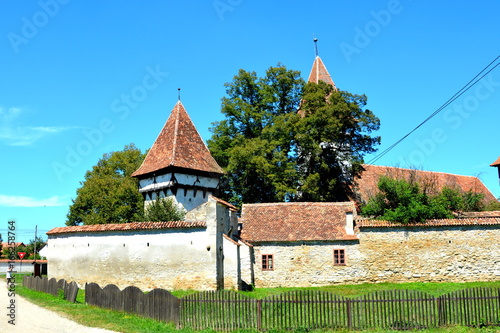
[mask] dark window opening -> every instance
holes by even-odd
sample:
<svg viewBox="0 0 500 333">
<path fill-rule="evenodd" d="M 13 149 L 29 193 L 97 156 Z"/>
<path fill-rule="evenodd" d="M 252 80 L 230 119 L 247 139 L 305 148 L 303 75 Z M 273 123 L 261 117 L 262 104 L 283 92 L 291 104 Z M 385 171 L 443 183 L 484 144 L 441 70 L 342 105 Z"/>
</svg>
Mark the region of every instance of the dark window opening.
<svg viewBox="0 0 500 333">
<path fill-rule="evenodd" d="M 334 253 L 334 265 L 344 265 L 346 264 L 345 259 L 345 250 L 343 249 L 335 249 L 333 255 Z"/>
<path fill-rule="evenodd" d="M 272 254 L 268 254 L 266 255 L 262 255 L 262 270 L 273 270 L 274 268 L 274 263 L 273 256 Z"/>
</svg>

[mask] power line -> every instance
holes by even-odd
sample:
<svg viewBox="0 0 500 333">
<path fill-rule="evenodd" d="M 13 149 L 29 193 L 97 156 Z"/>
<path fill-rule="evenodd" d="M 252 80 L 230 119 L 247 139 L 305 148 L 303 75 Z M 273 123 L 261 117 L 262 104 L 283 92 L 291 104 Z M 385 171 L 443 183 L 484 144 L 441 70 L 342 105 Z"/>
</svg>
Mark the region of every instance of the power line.
<svg viewBox="0 0 500 333">
<path fill-rule="evenodd" d="M 374 163 L 394 148 L 405 139 L 428 121 L 439 113 L 462 95 L 476 84 L 498 66 L 500 65 L 500 62 L 496 64 L 488 70 L 488 68 L 500 58 L 500 55 L 499 55 L 485 67 L 466 84 L 435 111 L 423 121 L 414 128 L 400 139 L 376 156 L 367 163 L 372 164 Z"/>
</svg>

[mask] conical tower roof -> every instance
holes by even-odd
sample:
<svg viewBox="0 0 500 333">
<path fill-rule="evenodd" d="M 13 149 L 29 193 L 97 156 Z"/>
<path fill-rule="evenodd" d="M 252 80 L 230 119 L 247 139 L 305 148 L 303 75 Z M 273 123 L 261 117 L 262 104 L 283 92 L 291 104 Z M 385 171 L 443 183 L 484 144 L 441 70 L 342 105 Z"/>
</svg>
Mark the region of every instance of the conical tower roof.
<svg viewBox="0 0 500 333">
<path fill-rule="evenodd" d="M 182 103 L 179 100 L 174 107 L 169 117 L 142 164 L 131 176 L 136 177 L 149 174 L 172 167 L 187 169 L 211 173 L 221 174 L 225 173 L 212 156 L 186 111 Z"/>
<path fill-rule="evenodd" d="M 319 56 L 316 56 L 308 79 L 308 82 L 312 82 L 317 83 L 320 81 L 324 81 L 324 82 L 333 86 L 335 91 L 337 88 L 332 78 L 323 62 Z"/>
</svg>

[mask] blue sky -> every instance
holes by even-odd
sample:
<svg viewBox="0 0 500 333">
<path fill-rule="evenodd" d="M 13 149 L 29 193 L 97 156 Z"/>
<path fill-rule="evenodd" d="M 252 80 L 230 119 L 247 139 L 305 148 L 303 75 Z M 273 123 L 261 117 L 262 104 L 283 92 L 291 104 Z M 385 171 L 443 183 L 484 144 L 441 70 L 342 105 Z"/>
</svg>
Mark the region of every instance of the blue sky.
<svg viewBox="0 0 500 333">
<path fill-rule="evenodd" d="M 368 96 L 368 106 L 381 120 L 381 151 L 390 146 L 438 108 L 500 53 L 499 1 L 375 1 L 262 1 L 258 0 L 148 1 L 97 1 L 63 0 L 19 1 L 5 0 L 0 13 L 0 136 L 1 161 L 0 186 L 0 232 L 5 238 L 8 220 L 15 219 L 17 240 L 25 242 L 33 238 L 36 224 L 40 235 L 55 227 L 64 225 L 69 206 L 85 174 L 104 153 L 123 149 L 126 144 L 134 143 L 143 151 L 151 146 L 177 100 L 177 88 L 181 88 L 182 101 L 203 138 L 209 139 L 211 123 L 221 119 L 220 100 L 225 94 L 224 83 L 230 81 L 240 68 L 263 75 L 266 69 L 280 62 L 291 69 L 300 70 L 306 80 L 314 58 L 313 36 L 317 37 L 320 55 L 339 89 Z M 500 196 L 497 170 L 488 166 L 500 155 L 499 142 L 500 69 L 498 68 L 378 161 L 378 165 L 405 166 L 479 177 L 496 196 Z"/>
</svg>

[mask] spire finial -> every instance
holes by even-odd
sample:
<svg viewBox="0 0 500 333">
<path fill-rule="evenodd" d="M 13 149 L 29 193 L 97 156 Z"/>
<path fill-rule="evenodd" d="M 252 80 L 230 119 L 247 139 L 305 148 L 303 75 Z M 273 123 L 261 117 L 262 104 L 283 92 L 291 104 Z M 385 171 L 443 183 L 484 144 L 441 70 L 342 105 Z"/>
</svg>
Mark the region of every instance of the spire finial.
<svg viewBox="0 0 500 333">
<path fill-rule="evenodd" d="M 315 53 L 317 57 L 318 55 L 318 49 L 317 44 L 318 38 L 314 37 L 313 39 L 315 46 Z"/>
<path fill-rule="evenodd" d="M 181 88 L 178 88 L 178 100 L 179 102 L 181 98 L 180 97 L 180 92 Z"/>
</svg>

